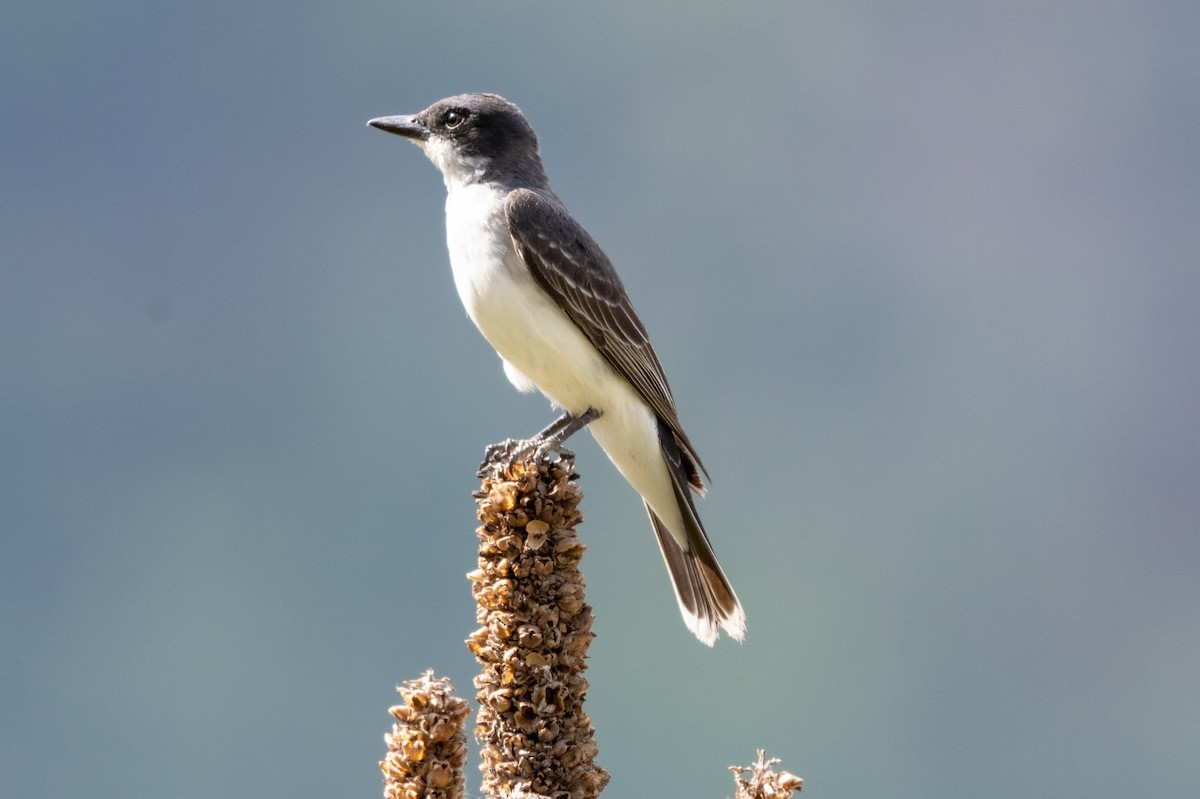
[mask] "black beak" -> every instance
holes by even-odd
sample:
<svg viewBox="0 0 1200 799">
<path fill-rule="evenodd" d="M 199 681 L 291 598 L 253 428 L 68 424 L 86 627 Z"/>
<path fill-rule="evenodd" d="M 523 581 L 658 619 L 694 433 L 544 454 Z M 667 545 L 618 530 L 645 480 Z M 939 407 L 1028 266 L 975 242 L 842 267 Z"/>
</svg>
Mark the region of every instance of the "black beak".
<svg viewBox="0 0 1200 799">
<path fill-rule="evenodd" d="M 417 122 L 413 116 L 402 115 L 377 118 L 370 120 L 367 124 L 378 129 L 417 141 L 424 141 L 429 138 L 430 132 L 426 127 Z"/>
</svg>

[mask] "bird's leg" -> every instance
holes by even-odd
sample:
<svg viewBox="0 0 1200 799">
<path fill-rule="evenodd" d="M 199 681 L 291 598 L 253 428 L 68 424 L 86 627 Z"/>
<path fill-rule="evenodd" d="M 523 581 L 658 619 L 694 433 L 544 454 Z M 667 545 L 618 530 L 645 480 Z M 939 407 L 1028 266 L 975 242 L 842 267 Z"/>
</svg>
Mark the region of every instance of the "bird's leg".
<svg viewBox="0 0 1200 799">
<path fill-rule="evenodd" d="M 560 450 L 565 440 L 601 416 L 603 412 L 589 407 L 584 413 L 577 416 L 567 412 L 529 439 L 521 440 L 510 439 L 497 444 L 490 445 L 485 452 L 485 458 L 480 467 L 480 474 L 484 473 L 490 464 L 501 459 L 513 461 L 533 454 L 539 457 L 552 450 Z"/>
<path fill-rule="evenodd" d="M 574 423 L 579 418 L 568 412 L 564 412 L 560 417 L 526 441 L 531 442 L 540 442 L 552 439 Z M 573 430 L 563 436 L 564 439 L 576 430 Z"/>
<path fill-rule="evenodd" d="M 571 436 L 601 416 L 602 412 L 590 407 L 583 413 L 576 417 L 568 412 L 534 436 L 529 442 L 537 445 L 535 449 L 539 454 L 557 448 Z"/>
</svg>

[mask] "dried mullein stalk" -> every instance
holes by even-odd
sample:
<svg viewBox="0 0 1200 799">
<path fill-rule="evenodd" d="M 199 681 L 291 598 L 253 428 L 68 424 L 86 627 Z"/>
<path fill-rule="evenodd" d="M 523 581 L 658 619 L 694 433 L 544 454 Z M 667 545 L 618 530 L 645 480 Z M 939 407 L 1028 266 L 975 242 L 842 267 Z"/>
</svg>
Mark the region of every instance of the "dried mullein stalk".
<svg viewBox="0 0 1200 799">
<path fill-rule="evenodd" d="M 801 789 L 803 782 L 801 778 L 787 772 L 776 772 L 772 768 L 780 762 L 778 758 L 766 759 L 764 750 L 759 749 L 757 762 L 749 767 L 730 766 L 730 770 L 735 773 L 736 790 L 735 799 L 787 799 L 792 793 Z M 742 776 L 748 773 L 749 777 Z"/>
<path fill-rule="evenodd" d="M 588 799 L 598 796 L 608 781 L 609 774 L 593 762 L 597 751 L 591 721 L 582 708 L 588 684 L 583 675 L 593 616 L 584 599 L 584 581 L 577 567 L 584 549 L 573 528 L 583 519 L 576 507 L 582 495 L 573 472 L 573 456 L 566 452 L 513 458 L 501 450 L 481 468 L 482 490 L 476 494 L 479 506 L 479 568 L 470 574 L 480 628 L 466 642 L 483 667 L 475 681 L 480 706 L 475 734 L 482 748 L 483 794 L 488 797 L 535 796 Z"/>
<path fill-rule="evenodd" d="M 408 681 L 397 687 L 405 703 L 392 707 L 389 711 L 396 720 L 391 733 L 384 736 L 389 749 L 386 758 L 379 763 L 385 780 L 384 799 L 464 799 L 463 767 L 466 759 L 466 740 L 465 725 L 469 710 L 467 701 L 453 695 L 453 687 L 447 678 L 434 679 L 431 669 L 416 680 Z"/>
</svg>

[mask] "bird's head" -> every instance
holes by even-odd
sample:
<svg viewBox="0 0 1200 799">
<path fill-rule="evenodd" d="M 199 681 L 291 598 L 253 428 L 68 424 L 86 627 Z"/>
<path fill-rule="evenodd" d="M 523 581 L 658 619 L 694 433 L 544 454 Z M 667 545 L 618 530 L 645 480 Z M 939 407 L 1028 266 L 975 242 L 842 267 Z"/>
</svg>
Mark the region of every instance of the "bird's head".
<svg viewBox="0 0 1200 799">
<path fill-rule="evenodd" d="M 534 185 L 545 182 L 540 159 L 536 135 L 518 107 L 496 94 L 473 93 L 446 98 L 411 116 L 391 116 L 369 120 L 369 125 L 407 138 L 418 144 L 443 174 L 448 186 L 501 179 Z"/>
</svg>

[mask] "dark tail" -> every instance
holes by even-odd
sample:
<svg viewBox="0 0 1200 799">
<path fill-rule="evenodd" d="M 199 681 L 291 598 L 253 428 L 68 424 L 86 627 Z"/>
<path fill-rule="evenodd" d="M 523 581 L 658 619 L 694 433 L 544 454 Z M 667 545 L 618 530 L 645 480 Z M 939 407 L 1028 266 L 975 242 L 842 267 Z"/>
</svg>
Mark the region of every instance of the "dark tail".
<svg viewBox="0 0 1200 799">
<path fill-rule="evenodd" d="M 735 593 L 719 564 L 695 509 L 689 490 L 689 469 L 672 432 L 660 422 L 659 433 L 666 461 L 671 472 L 675 494 L 684 523 L 684 530 L 672 532 L 647 504 L 646 507 L 660 546 L 687 627 L 705 644 L 712 646 L 721 627 L 736 640 L 741 641 L 745 631 L 745 614 Z"/>
</svg>

